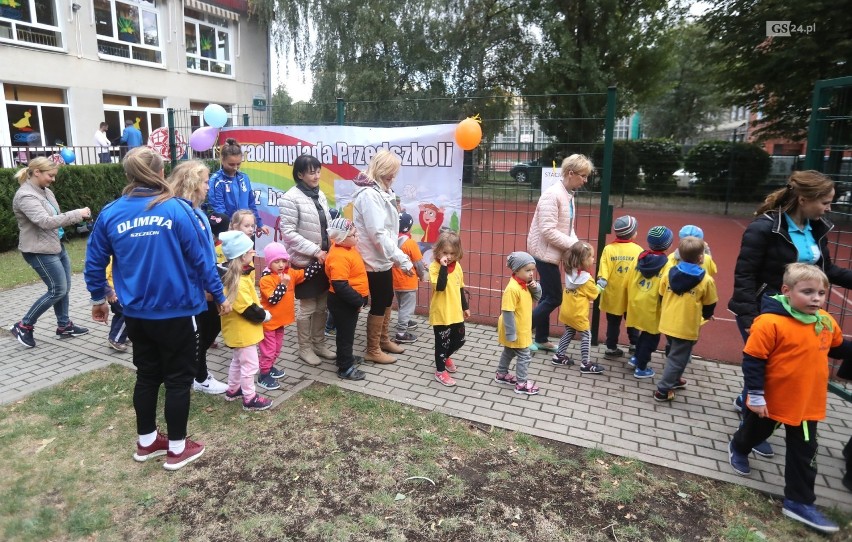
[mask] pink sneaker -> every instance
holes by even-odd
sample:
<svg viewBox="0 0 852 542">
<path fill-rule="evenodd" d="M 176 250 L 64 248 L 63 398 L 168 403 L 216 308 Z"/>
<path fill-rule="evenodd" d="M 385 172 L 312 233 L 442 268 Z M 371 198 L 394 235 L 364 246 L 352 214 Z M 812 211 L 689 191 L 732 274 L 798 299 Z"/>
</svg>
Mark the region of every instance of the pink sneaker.
<svg viewBox="0 0 852 542">
<path fill-rule="evenodd" d="M 157 434 L 155 440 L 151 445 L 144 447 L 137 441 L 137 451 L 133 455 L 133 459 L 138 462 L 144 462 L 148 459 L 161 456 L 166 454 L 168 450 L 168 440 L 167 436 L 157 430 Z"/>
<path fill-rule="evenodd" d="M 441 372 L 435 372 L 435 377 L 437 381 L 446 386 L 456 386 L 456 381 L 451 377 L 447 371 Z"/>
<path fill-rule="evenodd" d="M 184 451 L 180 454 L 175 454 L 169 450 L 167 453 L 167 459 L 163 466 L 167 470 L 173 471 L 179 469 L 202 456 L 205 450 L 204 443 L 198 443 L 186 438 Z"/>
<path fill-rule="evenodd" d="M 457 367 L 453 361 L 449 358 L 447 358 L 445 362 L 445 367 L 447 372 L 452 373 L 458 372 L 457 371 Z"/>
<path fill-rule="evenodd" d="M 515 393 L 520 394 L 534 395 L 539 393 L 539 387 L 535 385 L 533 381 L 528 380 L 528 381 L 521 383 L 517 383 L 515 387 Z"/>
<path fill-rule="evenodd" d="M 501 373 L 497 372 L 494 379 L 495 383 L 509 385 L 514 386 L 518 383 L 514 374 L 508 373 Z"/>
</svg>

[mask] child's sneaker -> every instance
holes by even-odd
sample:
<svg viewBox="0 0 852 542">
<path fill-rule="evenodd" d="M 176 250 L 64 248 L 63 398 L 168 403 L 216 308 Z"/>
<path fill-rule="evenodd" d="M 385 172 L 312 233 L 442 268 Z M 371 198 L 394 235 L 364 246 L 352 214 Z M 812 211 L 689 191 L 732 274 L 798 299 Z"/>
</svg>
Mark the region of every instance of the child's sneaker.
<svg viewBox="0 0 852 542">
<path fill-rule="evenodd" d="M 332 337 L 336 336 L 336 328 L 332 329 L 330 329 L 326 328 L 324 331 L 324 335 L 328 337 Z"/>
<path fill-rule="evenodd" d="M 125 343 L 120 343 L 120 342 L 108 339 L 108 343 L 111 348 L 119 352 L 127 352 L 128 348 L 127 344 Z"/>
<path fill-rule="evenodd" d="M 36 344 L 33 336 L 34 326 L 30 325 L 25 325 L 21 322 L 18 322 L 10 329 L 11 333 L 15 336 L 19 343 L 28 348 L 33 348 Z"/>
<path fill-rule="evenodd" d="M 659 402 L 673 401 L 675 397 L 675 394 L 673 390 L 669 390 L 666 392 L 662 392 L 659 390 L 655 390 L 653 394 L 654 399 Z"/>
<path fill-rule="evenodd" d="M 782 514 L 802 523 L 822 533 L 833 533 L 839 531 L 839 526 L 825 517 L 817 508 L 815 505 L 798 502 L 785 498 L 783 502 Z"/>
<path fill-rule="evenodd" d="M 515 393 L 520 394 L 534 395 L 539 393 L 540 390 L 538 386 L 535 385 L 533 381 L 528 380 L 528 381 L 521 383 L 517 383 L 515 387 Z"/>
<path fill-rule="evenodd" d="M 636 358 L 635 356 L 631 356 L 627 363 L 630 367 L 635 368 L 636 368 L 637 362 Z"/>
<path fill-rule="evenodd" d="M 729 450 L 729 463 L 734 471 L 736 473 L 742 476 L 748 476 L 750 473 L 750 468 L 748 456 L 746 454 L 742 454 L 733 449 L 733 441 L 729 441 L 728 452 Z"/>
<path fill-rule="evenodd" d="M 414 321 L 413 320 L 409 320 L 407 324 L 407 329 L 409 330 L 416 329 L 418 324 Z"/>
<path fill-rule="evenodd" d="M 613 349 L 607 349 L 604 353 L 604 357 L 611 359 L 623 357 L 625 352 L 617 347 Z"/>
<path fill-rule="evenodd" d="M 257 384 L 261 387 L 267 390 L 275 390 L 280 388 L 280 384 L 272 377 L 270 373 L 260 373 Z"/>
<path fill-rule="evenodd" d="M 679 390 L 686 389 L 688 382 L 687 380 L 683 378 L 679 378 L 678 382 L 671 388 L 674 390 Z"/>
<path fill-rule="evenodd" d="M 542 350 L 550 352 L 556 352 L 557 346 L 548 341 L 543 343 L 534 342 L 533 344 L 537 347 L 537 350 Z"/>
<path fill-rule="evenodd" d="M 628 348 L 628 352 L 631 354 L 635 353 L 636 347 L 636 345 L 634 344 L 630 344 Z"/>
<path fill-rule="evenodd" d="M 338 370 L 337 374 L 338 378 L 347 380 L 356 381 L 362 380 L 367 376 L 364 372 L 358 369 L 354 365 L 344 371 Z"/>
<path fill-rule="evenodd" d="M 445 362 L 445 367 L 446 371 L 450 373 L 454 373 L 457 372 L 457 367 L 453 361 L 449 358 L 447 358 Z"/>
<path fill-rule="evenodd" d="M 587 364 L 581 364 L 580 369 L 581 374 L 601 374 L 604 372 L 604 368 L 597 364 L 593 363 Z"/>
<path fill-rule="evenodd" d="M 455 380 L 451 377 L 447 371 L 441 372 L 435 372 L 435 379 L 442 384 L 446 386 L 455 386 L 456 384 Z"/>
<path fill-rule="evenodd" d="M 178 455 L 170 451 L 167 452 L 167 457 L 166 461 L 163 465 L 164 469 L 172 471 L 179 469 L 202 456 L 205 450 L 204 443 L 197 443 L 187 438 L 185 441 L 184 451 Z"/>
<path fill-rule="evenodd" d="M 65 326 L 61 327 L 57 327 L 56 332 L 57 337 L 74 337 L 84 335 L 90 331 L 86 328 L 80 326 L 76 326 L 73 322 L 69 321 Z"/>
<path fill-rule="evenodd" d="M 655 375 L 655 371 L 651 368 L 642 369 L 636 368 L 634 372 L 634 378 L 640 379 L 651 378 Z"/>
<path fill-rule="evenodd" d="M 158 430 L 154 441 L 151 445 L 143 447 L 137 440 L 137 450 L 133 455 L 133 459 L 138 462 L 143 462 L 149 459 L 167 454 L 168 448 L 168 437 L 160 432 Z"/>
<path fill-rule="evenodd" d="M 271 367 L 269 371 L 269 375 L 273 378 L 277 380 L 283 378 L 287 375 L 286 374 L 284 370 L 277 369 L 275 366 Z"/>
<path fill-rule="evenodd" d="M 513 386 L 517 384 L 517 380 L 514 374 L 508 373 L 501 373 L 497 372 L 495 376 L 494 381 L 495 383 Z"/>
<path fill-rule="evenodd" d="M 243 409 L 247 411 L 261 411 L 269 409 L 273 403 L 271 400 L 256 393 L 252 399 L 248 401 L 243 400 Z"/>
<path fill-rule="evenodd" d="M 236 390 L 232 392 L 233 391 L 227 391 L 226 389 L 225 395 L 225 399 L 228 401 L 233 401 L 239 398 L 243 398 L 243 393 L 241 387 Z"/>
<path fill-rule="evenodd" d="M 562 354 L 554 354 L 551 359 L 551 364 L 558 366 L 571 366 L 575 364 L 573 360 L 568 355 Z"/>
<path fill-rule="evenodd" d="M 397 343 L 404 344 L 409 344 L 414 343 L 418 338 L 414 335 L 406 331 L 402 333 L 395 333 L 393 341 Z"/>
</svg>

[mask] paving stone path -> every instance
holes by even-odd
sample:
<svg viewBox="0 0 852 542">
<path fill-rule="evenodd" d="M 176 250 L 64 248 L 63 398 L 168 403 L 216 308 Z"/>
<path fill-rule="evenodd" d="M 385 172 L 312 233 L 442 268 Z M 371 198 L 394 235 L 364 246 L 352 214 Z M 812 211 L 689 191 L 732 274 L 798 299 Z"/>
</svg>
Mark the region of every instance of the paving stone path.
<svg viewBox="0 0 852 542">
<path fill-rule="evenodd" d="M 743 383 L 738 366 L 694 358 L 684 376 L 690 381 L 687 390 L 678 391 L 674 403 L 657 403 L 652 399 L 653 381 L 634 379 L 625 361 L 604 360 L 601 347 L 593 347 L 593 355 L 608 370 L 602 375 L 581 375 L 576 367 L 554 367 L 543 352 L 535 353 L 529 375 L 543 390 L 536 396 L 517 395 L 509 388 L 492 383 L 500 351 L 494 327 L 468 324 L 466 345 L 453 357 L 459 368 L 456 388 L 446 388 L 434 380 L 433 335 L 424 317 L 417 316 L 419 341 L 406 347 L 397 364 L 382 366 L 365 363 L 366 380 L 354 383 L 338 380 L 332 361 L 313 368 L 296 360 L 295 327 L 287 328 L 280 365 L 288 372 L 280 390 L 265 393 L 279 403 L 312 382 L 321 382 L 473 421 L 585 447 L 596 447 L 611 453 L 723 481 L 737 483 L 780 496 L 783 492 L 783 430 L 769 439 L 777 454 L 772 459 L 752 458 L 752 476 L 745 478 L 733 474 L 728 464 L 727 443 L 739 420 L 731 402 Z M 25 349 L 8 333 L 0 334 L 0 404 L 16 401 L 37 390 L 56 385 L 69 377 L 116 363 L 132 367 L 130 354 L 113 352 L 106 343 L 108 328 L 91 322 L 88 298 L 81 275 L 73 276 L 71 314 L 74 321 L 91 329 L 87 336 L 67 339 L 55 338 L 53 312 L 45 313 L 35 331 L 36 349 Z M 819 472 L 816 490 L 819 504 L 852 510 L 852 494 L 840 484 L 844 466 L 841 451 L 852 433 L 852 406 L 830 393 L 827 419 L 820 424 Z M 45 289 L 41 283 L 0 292 L 4 328 L 8 329 Z M 220 380 L 225 380 L 231 352 L 224 346 L 209 351 L 209 367 Z M 356 332 L 356 353 L 364 349 L 363 321 Z M 661 375 L 664 358 L 656 353 L 650 365 Z"/>
</svg>

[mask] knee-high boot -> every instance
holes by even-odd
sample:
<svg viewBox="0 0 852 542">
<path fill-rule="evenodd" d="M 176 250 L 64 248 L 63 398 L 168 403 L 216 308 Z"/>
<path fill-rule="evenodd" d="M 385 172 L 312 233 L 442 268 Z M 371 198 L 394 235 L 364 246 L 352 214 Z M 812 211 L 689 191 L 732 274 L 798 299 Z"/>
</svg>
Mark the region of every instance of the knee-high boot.
<svg viewBox="0 0 852 542">
<path fill-rule="evenodd" d="M 307 318 L 301 318 L 296 320 L 297 328 L 297 335 L 299 347 L 298 355 L 303 361 L 309 365 L 316 366 L 320 365 L 321 361 L 314 352 L 313 348 L 311 328 L 311 317 Z"/>
<path fill-rule="evenodd" d="M 312 314 L 311 319 L 311 338 L 313 346 L 313 352 L 318 356 L 330 360 L 336 360 L 336 353 L 327 347 L 325 334 L 326 312 Z"/>
<path fill-rule="evenodd" d="M 384 364 L 394 363 L 397 359 L 384 353 L 380 346 L 382 329 L 384 320 L 384 316 L 368 315 L 367 320 L 367 347 L 364 355 L 364 359 L 375 363 Z"/>
<path fill-rule="evenodd" d="M 385 351 L 394 354 L 399 354 L 404 353 L 405 349 L 398 344 L 389 340 L 389 336 L 388 336 L 392 314 L 392 310 L 389 306 L 385 312 L 382 323 L 380 338 L 380 348 Z"/>
</svg>

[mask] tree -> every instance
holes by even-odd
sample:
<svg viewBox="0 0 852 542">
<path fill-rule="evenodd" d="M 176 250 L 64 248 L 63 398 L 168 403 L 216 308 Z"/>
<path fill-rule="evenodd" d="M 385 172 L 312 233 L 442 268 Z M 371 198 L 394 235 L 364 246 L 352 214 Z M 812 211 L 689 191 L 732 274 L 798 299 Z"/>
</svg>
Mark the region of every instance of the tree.
<svg viewBox="0 0 852 542">
<path fill-rule="evenodd" d="M 655 100 L 651 101 L 643 111 L 643 127 L 645 136 L 653 138 L 667 138 L 682 144 L 699 133 L 705 127 L 712 125 L 714 115 L 721 106 L 721 97 L 714 87 L 711 71 L 707 69 L 706 61 L 709 45 L 709 41 L 706 30 L 699 24 L 691 21 L 683 21 L 667 31 L 665 38 L 671 51 L 671 63 L 663 76 L 663 84 L 667 87 L 664 93 Z"/>
<path fill-rule="evenodd" d="M 698 180 L 697 189 L 699 196 L 707 198 L 746 201 L 751 201 L 763 194 L 762 185 L 767 179 L 771 166 L 771 157 L 760 147 L 752 143 L 717 141 L 706 141 L 692 148 L 686 157 L 685 166 L 687 170 L 695 173 Z"/>
<path fill-rule="evenodd" d="M 670 140 L 662 139 L 641 139 L 633 142 L 634 150 L 644 174 L 644 180 L 646 189 L 653 192 L 668 191 L 676 189 L 676 183 L 673 177 L 674 172 L 680 167 L 681 151 L 680 147 Z"/>
<path fill-rule="evenodd" d="M 811 0 L 804 5 L 784 0 L 717 0 L 702 20 L 715 43 L 708 58 L 714 67 L 713 73 L 718 85 L 728 93 L 724 101 L 729 105 L 747 106 L 753 111 L 759 111 L 763 117 L 756 125 L 756 135 L 762 139 L 777 137 L 799 140 L 803 138 L 808 125 L 813 88 L 817 81 L 849 75 L 849 60 L 852 56 L 852 10 L 842 8 L 837 2 L 826 0 Z M 768 36 L 767 21 L 790 21 L 798 27 L 790 36 Z"/>
<path fill-rule="evenodd" d="M 664 0 L 555 0 L 533 5 L 542 34 L 543 42 L 523 89 L 525 94 L 539 96 L 527 99 L 530 109 L 537 117 L 544 132 L 564 143 L 597 141 L 602 136 L 606 99 L 605 91 L 608 86 L 618 85 L 618 113 L 623 116 L 660 93 L 661 76 L 669 62 L 662 38 L 665 28 L 681 11 Z"/>
</svg>

